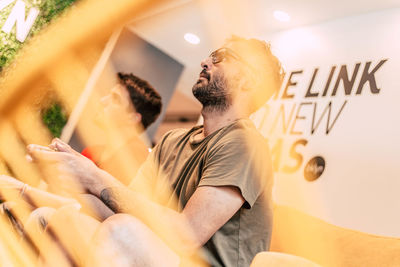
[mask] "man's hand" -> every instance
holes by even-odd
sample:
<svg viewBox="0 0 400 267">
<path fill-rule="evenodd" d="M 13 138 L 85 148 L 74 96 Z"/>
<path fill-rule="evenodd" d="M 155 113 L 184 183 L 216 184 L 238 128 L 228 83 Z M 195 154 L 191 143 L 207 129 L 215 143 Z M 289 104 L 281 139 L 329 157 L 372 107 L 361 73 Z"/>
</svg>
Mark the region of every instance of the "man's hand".
<svg viewBox="0 0 400 267">
<path fill-rule="evenodd" d="M 88 192 L 98 196 L 105 185 L 114 182 L 111 176 L 99 169 L 94 163 L 74 150 L 67 144 L 58 139 L 54 139 L 51 144 L 47 147 L 33 144 L 28 146 L 28 151 L 33 160 L 37 161 L 45 166 L 47 175 L 48 182 L 54 185 L 59 186 L 63 189 L 69 192 L 83 193 Z"/>
</svg>

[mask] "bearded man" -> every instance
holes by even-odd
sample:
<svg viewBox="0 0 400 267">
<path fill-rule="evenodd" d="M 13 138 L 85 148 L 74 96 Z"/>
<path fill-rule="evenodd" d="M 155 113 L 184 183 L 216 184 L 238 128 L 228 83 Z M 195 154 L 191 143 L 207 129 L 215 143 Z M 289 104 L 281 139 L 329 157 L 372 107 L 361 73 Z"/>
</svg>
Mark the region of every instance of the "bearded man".
<svg viewBox="0 0 400 267">
<path fill-rule="evenodd" d="M 174 130 L 166 134 L 148 157 L 129 187 L 125 187 L 109 174 L 99 169 L 90 161 L 76 153 L 67 145 L 56 139 L 50 146 L 55 152 L 36 145 L 28 146 L 31 155 L 35 160 L 63 166 L 63 173 L 59 175 L 60 184 L 80 184 L 80 190 L 89 192 L 98 197 L 116 213 L 101 224 L 92 239 L 94 255 L 89 265 L 106 266 L 113 264 L 117 266 L 186 266 L 187 257 L 194 254 L 198 255 L 211 266 L 249 266 L 253 258 L 258 252 L 268 250 L 270 241 L 272 225 L 272 205 L 271 192 L 273 177 L 268 145 L 263 136 L 259 134 L 248 117 L 268 100 L 281 86 L 283 71 L 279 62 L 265 42 L 254 39 L 245 39 L 233 36 L 223 46 L 201 62 L 202 71 L 192 90 L 194 95 L 202 105 L 203 125 L 187 130 Z"/>
</svg>

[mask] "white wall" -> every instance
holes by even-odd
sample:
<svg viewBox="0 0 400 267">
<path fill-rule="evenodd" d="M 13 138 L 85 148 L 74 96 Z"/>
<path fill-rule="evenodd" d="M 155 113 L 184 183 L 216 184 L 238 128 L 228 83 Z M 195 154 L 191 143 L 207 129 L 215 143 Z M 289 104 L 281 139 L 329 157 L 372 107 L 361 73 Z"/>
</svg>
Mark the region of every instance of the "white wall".
<svg viewBox="0 0 400 267">
<path fill-rule="evenodd" d="M 281 59 L 287 73 L 284 84 L 277 99 L 269 102 L 268 108 L 261 109 L 254 118 L 264 135 L 269 137 L 271 149 L 282 139 L 280 166 L 275 178 L 275 199 L 277 203 L 288 205 L 337 225 L 375 234 L 400 237 L 400 50 L 400 9 L 392 9 L 384 11 L 346 18 L 261 37 L 271 42 L 277 56 Z M 350 95 L 346 95 L 341 81 L 335 95 L 331 96 L 342 65 L 346 65 L 348 74 L 351 79 L 356 63 L 360 64 Z M 307 161 L 316 156 L 321 156 L 325 161 L 325 168 L 321 176 L 313 181 L 306 181 L 304 174 Z M 384 59 L 388 59 L 374 74 L 378 90 L 373 94 L 368 81 L 363 87 L 361 94 L 356 94 L 366 64 L 370 61 L 370 72 Z M 314 126 L 329 103 L 331 103 L 330 126 L 337 115 L 336 122 L 327 134 L 326 129 L 328 111 L 323 117 L 318 128 L 311 134 L 314 109 L 316 107 Z M 285 99 L 281 98 L 291 71 L 303 71 L 291 78 L 297 85 L 288 87 L 287 94 L 295 96 Z M 319 69 L 310 92 L 319 93 L 319 97 L 305 97 L 315 68 Z M 322 96 L 332 65 L 336 67 L 326 96 Z M 279 110 L 283 104 L 285 117 L 289 125 L 287 131 L 283 133 L 282 115 Z M 297 163 L 301 163 L 295 172 L 289 173 L 283 170 L 284 166 L 295 167 Z M 290 148 L 298 139 L 307 144 L 298 144 L 290 156 Z M 296 153 L 303 157 L 296 161 Z M 274 121 L 279 117 L 274 128 Z"/>
<path fill-rule="evenodd" d="M 174 92 L 179 78 L 184 68 L 182 64 L 164 52 L 140 37 L 130 30 L 124 29 L 121 34 L 111 56 L 111 61 L 114 69 L 118 72 L 132 73 L 143 79 L 148 81 L 158 92 L 161 95 L 163 104 L 161 113 L 157 120 L 146 130 L 148 137 L 152 141 L 159 126 L 164 117 L 167 108 L 170 100 Z"/>
</svg>

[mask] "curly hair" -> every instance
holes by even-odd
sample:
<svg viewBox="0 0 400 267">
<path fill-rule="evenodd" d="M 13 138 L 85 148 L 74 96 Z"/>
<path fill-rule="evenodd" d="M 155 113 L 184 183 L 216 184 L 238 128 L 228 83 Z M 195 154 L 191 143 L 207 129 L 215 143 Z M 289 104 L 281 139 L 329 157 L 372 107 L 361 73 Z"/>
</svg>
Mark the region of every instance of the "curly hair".
<svg viewBox="0 0 400 267">
<path fill-rule="evenodd" d="M 129 74 L 118 72 L 118 76 L 120 84 L 124 86 L 128 90 L 131 101 L 133 105 L 137 112 L 141 114 L 141 122 L 145 130 L 151 123 L 153 123 L 157 119 L 161 111 L 162 106 L 161 97 L 157 91 L 146 81 L 141 79 L 133 74 Z"/>
</svg>

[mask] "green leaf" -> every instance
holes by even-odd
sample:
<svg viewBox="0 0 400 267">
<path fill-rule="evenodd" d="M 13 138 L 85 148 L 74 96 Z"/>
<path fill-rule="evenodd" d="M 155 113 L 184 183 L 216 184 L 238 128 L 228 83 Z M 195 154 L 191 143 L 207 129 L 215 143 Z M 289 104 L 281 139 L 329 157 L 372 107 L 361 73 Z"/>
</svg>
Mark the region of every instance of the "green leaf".
<svg viewBox="0 0 400 267">
<path fill-rule="evenodd" d="M 43 122 L 47 127 L 50 131 L 54 138 L 55 137 L 60 137 L 63 129 L 67 122 L 67 117 L 60 104 L 58 103 L 54 103 L 47 109 L 43 111 L 42 112 L 42 118 Z"/>
</svg>

